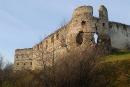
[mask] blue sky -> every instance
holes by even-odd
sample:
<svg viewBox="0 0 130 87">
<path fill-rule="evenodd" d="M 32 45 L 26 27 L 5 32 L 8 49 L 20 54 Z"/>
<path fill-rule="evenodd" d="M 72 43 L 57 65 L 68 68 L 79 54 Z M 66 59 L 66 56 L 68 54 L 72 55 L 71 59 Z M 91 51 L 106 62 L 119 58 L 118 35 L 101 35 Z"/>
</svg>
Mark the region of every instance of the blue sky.
<svg viewBox="0 0 130 87">
<path fill-rule="evenodd" d="M 109 20 L 120 22 L 127 24 L 130 24 L 130 0 L 0 0 L 0 54 L 2 54 L 5 58 L 5 60 L 12 62 L 14 61 L 14 52 L 16 48 L 26 48 L 31 47 L 35 44 L 39 42 L 43 38 L 49 34 L 57 29 L 64 21 L 65 20 L 66 22 L 70 20 L 72 14 L 74 9 L 79 6 L 84 5 L 89 5 L 93 6 L 94 10 L 94 16 L 98 16 L 98 9 L 101 4 L 103 4 L 107 7 L 109 14 Z"/>
</svg>

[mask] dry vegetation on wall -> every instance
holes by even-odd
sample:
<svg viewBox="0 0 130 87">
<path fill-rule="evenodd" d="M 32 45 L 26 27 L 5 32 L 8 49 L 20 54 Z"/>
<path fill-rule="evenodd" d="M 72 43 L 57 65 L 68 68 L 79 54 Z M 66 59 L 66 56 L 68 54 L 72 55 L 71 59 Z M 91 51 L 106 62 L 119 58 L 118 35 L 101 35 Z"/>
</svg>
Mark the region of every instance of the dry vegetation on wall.
<svg viewBox="0 0 130 87">
<path fill-rule="evenodd" d="M 0 69 L 0 87 L 129 87 L 128 83 L 130 81 L 128 77 L 130 73 L 126 71 L 128 71 L 130 67 L 130 66 L 128 61 L 124 62 L 119 62 L 116 64 L 108 62 L 100 63 L 99 60 L 96 60 L 98 55 L 98 59 L 103 53 L 104 56 L 104 52 L 97 48 L 93 48 L 95 49 L 89 50 L 89 54 L 87 51 L 82 52 L 80 55 L 77 55 L 77 53 L 69 55 L 67 55 L 63 58 L 55 63 L 54 66 L 50 67 L 43 67 L 45 68 L 41 71 L 23 71 L 14 73 L 11 69 L 13 67 L 8 66 L 3 69 Z M 86 56 L 86 52 L 88 53 Z M 1 64 L 2 62 L 2 61 L 0 62 Z M 94 52 L 92 51 L 95 50 Z"/>
</svg>

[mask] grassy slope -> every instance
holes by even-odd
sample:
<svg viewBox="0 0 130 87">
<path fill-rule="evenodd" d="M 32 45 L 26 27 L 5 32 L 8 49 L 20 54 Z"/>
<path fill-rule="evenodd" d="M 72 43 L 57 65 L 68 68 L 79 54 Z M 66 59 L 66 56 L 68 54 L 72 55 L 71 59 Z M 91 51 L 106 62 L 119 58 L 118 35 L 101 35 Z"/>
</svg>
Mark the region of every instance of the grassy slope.
<svg viewBox="0 0 130 87">
<path fill-rule="evenodd" d="M 109 81 L 108 86 L 109 87 L 130 87 L 130 52 L 115 52 L 110 55 L 102 58 L 101 60 L 100 67 L 102 67 L 101 71 L 98 72 L 100 72 L 99 75 L 101 76 L 105 76 L 105 78 Z"/>
<path fill-rule="evenodd" d="M 102 59 L 103 62 L 113 62 L 126 60 L 130 60 L 130 52 L 126 51 L 128 52 L 115 52 L 110 55 L 103 58 Z"/>
</svg>

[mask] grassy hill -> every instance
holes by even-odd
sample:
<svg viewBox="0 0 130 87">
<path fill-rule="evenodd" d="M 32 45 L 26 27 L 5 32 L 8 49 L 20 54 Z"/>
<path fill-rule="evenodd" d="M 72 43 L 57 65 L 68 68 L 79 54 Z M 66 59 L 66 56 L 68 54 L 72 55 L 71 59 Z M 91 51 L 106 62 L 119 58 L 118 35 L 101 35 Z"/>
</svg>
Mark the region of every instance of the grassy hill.
<svg viewBox="0 0 130 87">
<path fill-rule="evenodd" d="M 123 51 L 121 52 L 114 52 L 108 56 L 102 58 L 102 61 L 105 62 L 114 62 L 126 60 L 130 60 L 130 52 L 128 51 Z"/>
<path fill-rule="evenodd" d="M 126 51 L 128 52 L 115 52 L 108 56 L 101 58 L 101 62 L 99 66 L 100 68 L 99 73 L 98 71 L 99 79 L 103 79 L 101 78 L 100 77 L 100 76 L 104 77 L 106 81 L 107 79 L 108 83 L 107 82 L 108 86 L 106 87 L 130 87 L 130 52 Z M 97 83 L 101 83 L 99 82 L 101 81 L 97 82 Z"/>
</svg>

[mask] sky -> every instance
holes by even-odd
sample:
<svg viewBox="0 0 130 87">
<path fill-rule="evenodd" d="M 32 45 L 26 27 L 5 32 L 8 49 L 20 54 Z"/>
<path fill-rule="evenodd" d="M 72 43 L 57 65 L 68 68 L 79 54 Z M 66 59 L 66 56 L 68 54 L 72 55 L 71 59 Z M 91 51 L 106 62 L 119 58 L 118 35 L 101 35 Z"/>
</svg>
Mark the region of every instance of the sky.
<svg viewBox="0 0 130 87">
<path fill-rule="evenodd" d="M 60 25 L 64 23 L 64 21 L 67 22 L 71 19 L 74 9 L 82 5 L 89 5 L 93 6 L 94 12 L 94 16 L 97 16 L 98 18 L 98 12 L 99 6 L 103 4 L 104 5 L 107 7 L 109 15 L 109 20 L 123 23 L 128 24 L 130 25 L 130 0 L 0 0 L 0 54 L 4 56 L 5 60 L 6 60 L 13 63 L 14 61 L 14 57 L 15 49 L 20 48 L 30 48 L 41 40 L 46 36 L 58 29 L 60 26 Z"/>
</svg>

